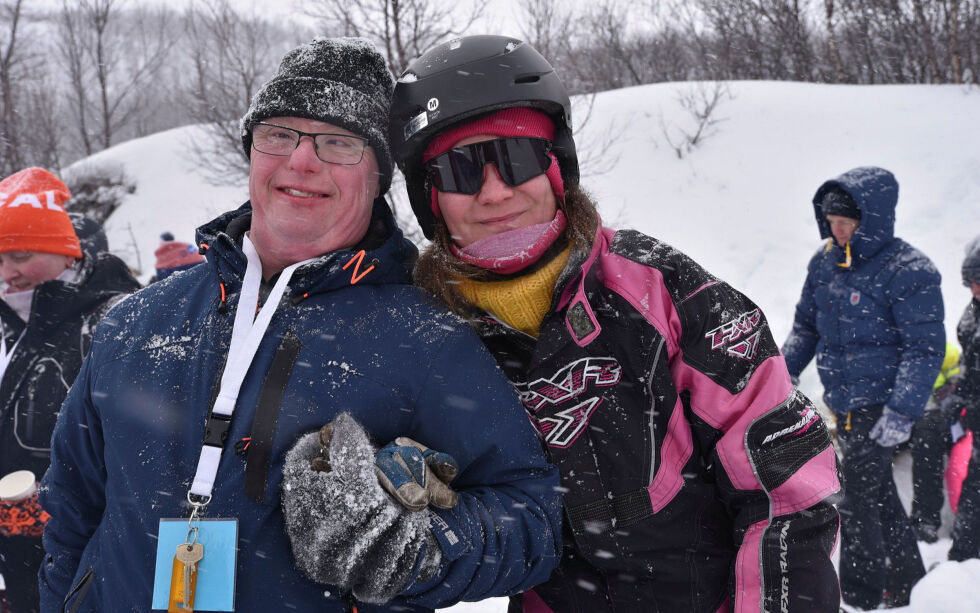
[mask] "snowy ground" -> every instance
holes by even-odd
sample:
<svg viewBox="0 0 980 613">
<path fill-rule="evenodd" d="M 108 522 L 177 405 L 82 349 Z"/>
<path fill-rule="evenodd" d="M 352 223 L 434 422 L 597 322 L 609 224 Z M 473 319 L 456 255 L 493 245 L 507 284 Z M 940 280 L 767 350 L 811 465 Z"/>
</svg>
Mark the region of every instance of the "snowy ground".
<svg viewBox="0 0 980 613">
<path fill-rule="evenodd" d="M 966 241 L 980 233 L 980 154 L 975 127 L 980 117 L 980 89 L 955 86 L 848 86 L 769 82 L 734 82 L 716 112 L 714 133 L 680 159 L 667 141 L 679 142 L 682 130 L 693 134 L 693 118 L 682 109 L 678 96 L 698 91 L 696 84 L 658 84 L 607 92 L 596 97 L 587 125 L 576 135 L 583 166 L 583 183 L 597 198 L 607 225 L 634 227 L 673 244 L 755 300 L 764 309 L 779 343 L 788 333 L 808 259 L 820 245 L 810 200 L 819 183 L 858 165 L 880 165 L 894 172 L 900 185 L 896 232 L 931 257 L 942 272 L 947 332 L 951 333 L 970 295 L 961 285 L 959 270 Z M 194 128 L 174 130 L 123 144 L 89 158 L 91 162 L 121 164 L 138 185 L 137 192 L 106 222 L 111 249 L 139 269 L 143 281 L 151 275 L 159 233 L 168 229 L 181 240 L 193 240 L 193 228 L 245 200 L 246 185 L 214 188 L 197 175 L 182 148 Z M 980 559 L 962 563 L 940 563 L 913 591 L 913 604 L 900 612 L 980 612 Z M 455 613 L 505 612 L 504 599 L 452 607 Z M 921 549 L 927 565 L 945 559 L 949 526 L 944 527 L 946 539 Z M 822 394 L 813 366 L 802 376 L 801 387 L 815 400 Z M 907 496 L 908 466 L 900 461 L 897 475 Z M 398 209 L 410 211 L 396 184 Z M 586 104 L 577 100 L 578 121 L 585 116 Z"/>
<path fill-rule="evenodd" d="M 941 538 L 934 544 L 919 543 L 919 547 L 926 569 L 935 566 L 913 590 L 909 607 L 889 609 L 896 613 L 977 613 L 980 609 L 980 558 L 963 562 L 950 562 L 945 559 L 951 544 L 949 534 L 954 517 L 947 504 L 943 510 L 943 526 L 940 531 Z M 907 509 L 911 503 L 911 457 L 905 452 L 897 456 L 895 464 L 896 478 L 903 501 Z M 446 610 L 455 613 L 505 613 L 507 609 L 507 599 L 499 598 L 476 603 L 463 603 Z M 834 560 L 836 566 L 838 561 L 836 554 Z"/>
</svg>

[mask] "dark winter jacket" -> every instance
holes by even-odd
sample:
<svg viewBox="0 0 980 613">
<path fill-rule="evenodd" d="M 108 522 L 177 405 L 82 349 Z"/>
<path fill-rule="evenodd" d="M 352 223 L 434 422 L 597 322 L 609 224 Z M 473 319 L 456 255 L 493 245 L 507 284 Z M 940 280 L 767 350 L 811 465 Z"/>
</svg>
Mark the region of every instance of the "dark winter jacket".
<svg viewBox="0 0 980 613">
<path fill-rule="evenodd" d="M 969 428 L 980 432 L 980 300 L 973 298 L 964 311 L 958 324 L 957 331 L 958 339 L 962 349 L 959 375 L 956 383 L 955 392 L 958 398 L 967 409 L 966 423 Z"/>
<path fill-rule="evenodd" d="M 826 191 L 836 187 L 848 192 L 862 212 L 861 222 L 850 242 L 852 263 L 845 267 L 845 250 L 831 240 L 811 258 L 791 333 L 782 348 L 790 374 L 797 378 L 815 354 L 826 403 L 838 416 L 862 407 L 882 404 L 915 420 L 922 414 L 943 359 L 945 347 L 944 315 L 939 272 L 927 256 L 894 235 L 895 212 L 899 187 L 892 173 L 876 167 L 857 168 L 823 184 L 814 195 L 813 204 L 821 239 L 833 236 L 820 204 Z"/>
<path fill-rule="evenodd" d="M 86 251 L 78 281 L 71 284 L 55 279 L 36 286 L 29 321 L 26 325 L 6 303 L 0 300 L 0 321 L 8 348 L 23 334 L 0 384 L 0 476 L 16 470 L 30 469 L 40 479 L 48 467 L 50 439 L 60 407 L 88 351 L 95 325 L 113 303 L 141 287 L 121 260 L 107 253 L 96 254 Z"/>
<path fill-rule="evenodd" d="M 408 269 L 416 250 L 396 228 L 387 204 L 378 200 L 371 233 L 359 246 L 331 253 L 297 269 L 261 343 L 242 386 L 218 470 L 208 517 L 238 519 L 236 602 L 241 611 L 341 611 L 338 590 L 308 581 L 295 569 L 280 510 L 280 483 L 285 453 L 300 437 L 348 411 L 380 445 L 404 435 L 454 456 L 459 462 L 460 505 L 450 511 L 435 511 L 458 540 L 435 577 L 389 605 L 410 611 L 515 591 L 546 579 L 556 562 L 560 512 L 556 468 L 546 463 L 525 413 L 509 385 L 470 329 L 410 285 Z M 59 611 L 63 599 L 82 600 L 77 611 L 124 612 L 150 610 L 159 519 L 187 517 L 185 498 L 201 453 L 205 423 L 226 355 L 246 262 L 239 243 L 251 220 L 249 204 L 198 229 L 198 242 L 209 245 L 206 263 L 152 285 L 114 308 L 97 331 L 91 352 L 59 418 L 52 450 L 52 466 L 42 484 L 41 502 L 52 516 L 43 539 L 50 561 L 41 571 L 42 607 L 47 611 Z M 383 609 L 361 604 L 363 612 Z"/>
<path fill-rule="evenodd" d="M 827 429 L 810 403 L 794 390 L 764 316 L 754 303 L 666 244 L 633 231 L 600 230 L 590 253 L 573 254 L 556 287 L 552 305 L 536 340 L 483 313 L 476 328 L 533 413 L 553 461 L 560 467 L 565 494 L 566 535 L 563 562 L 548 582 L 521 596 L 522 611 L 651 611 L 684 613 L 759 610 L 760 602 L 777 611 L 781 603 L 793 612 L 837 611 L 838 583 L 830 557 L 840 521 L 833 505 L 841 484 Z"/>
<path fill-rule="evenodd" d="M 957 327 L 958 340 L 961 347 L 960 374 L 956 383 L 956 394 L 968 410 L 968 422 L 973 429 L 980 430 L 980 299 L 974 297 L 967 306 L 962 315 Z M 971 287 L 972 282 L 980 278 L 980 235 L 967 247 L 967 251 L 962 267 L 962 276 L 964 285 Z"/>
</svg>

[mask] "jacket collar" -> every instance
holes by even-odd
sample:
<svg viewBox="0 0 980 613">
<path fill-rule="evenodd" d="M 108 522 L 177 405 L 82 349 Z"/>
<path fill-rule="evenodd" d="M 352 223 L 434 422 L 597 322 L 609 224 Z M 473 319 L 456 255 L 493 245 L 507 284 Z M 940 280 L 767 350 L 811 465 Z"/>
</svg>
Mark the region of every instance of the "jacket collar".
<svg viewBox="0 0 980 613">
<path fill-rule="evenodd" d="M 555 294 L 557 300 L 552 307 L 564 314 L 564 324 L 574 341 L 580 346 L 585 346 L 600 334 L 601 327 L 589 300 L 589 290 L 594 289 L 597 284 L 594 271 L 594 264 L 601 254 L 608 250 L 608 238 L 605 233 L 600 220 L 597 227 L 590 251 L 573 251 L 566 266 L 557 283 Z"/>
<path fill-rule="evenodd" d="M 417 256 L 417 249 L 403 234 L 396 224 L 390 208 L 382 197 L 374 201 L 370 226 L 366 236 L 355 246 L 326 253 L 295 271 L 287 294 L 294 297 L 326 292 L 349 285 L 409 284 L 411 280 L 411 269 Z M 252 203 L 247 202 L 236 210 L 227 212 L 197 229 L 198 244 L 207 247 L 204 254 L 209 264 L 215 266 L 222 280 L 235 286 L 240 284 L 247 265 L 247 260 L 241 248 L 242 235 L 251 227 Z"/>
</svg>

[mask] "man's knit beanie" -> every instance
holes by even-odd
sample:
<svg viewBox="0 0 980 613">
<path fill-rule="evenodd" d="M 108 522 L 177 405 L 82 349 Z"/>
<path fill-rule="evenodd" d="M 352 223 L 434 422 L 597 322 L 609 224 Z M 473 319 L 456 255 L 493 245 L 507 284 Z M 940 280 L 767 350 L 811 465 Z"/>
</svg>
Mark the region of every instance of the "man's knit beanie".
<svg viewBox="0 0 980 613">
<path fill-rule="evenodd" d="M 18 172 L 0 181 L 0 252 L 25 251 L 64 255 L 76 258 L 82 258 L 80 243 L 70 219 L 63 206 L 71 197 L 70 191 L 64 183 L 50 172 L 41 168 L 32 167 Z"/>
<path fill-rule="evenodd" d="M 821 202 L 821 206 L 824 216 L 829 215 L 836 215 L 858 220 L 861 220 L 861 211 L 854 200 L 849 193 L 841 189 L 830 189 L 824 196 Z"/>
<path fill-rule="evenodd" d="M 296 117 L 328 122 L 365 138 L 374 150 L 380 173 L 380 193 L 384 195 L 390 186 L 393 162 L 387 138 L 389 106 L 393 90 L 393 79 L 382 56 L 370 41 L 360 38 L 314 39 L 288 52 L 282 60 L 277 73 L 254 97 L 240 124 L 242 140 L 246 156 L 251 156 L 251 131 L 254 124 L 270 117 Z"/>
</svg>

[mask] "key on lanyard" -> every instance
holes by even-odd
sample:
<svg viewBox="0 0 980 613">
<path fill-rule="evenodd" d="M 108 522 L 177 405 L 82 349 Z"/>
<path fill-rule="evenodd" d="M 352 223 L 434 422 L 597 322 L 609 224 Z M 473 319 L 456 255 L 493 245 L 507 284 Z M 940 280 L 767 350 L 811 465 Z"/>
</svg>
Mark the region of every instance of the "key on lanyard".
<svg viewBox="0 0 980 613">
<path fill-rule="evenodd" d="M 170 599 L 167 613 L 191 613 L 193 609 L 198 569 L 198 564 L 204 556 L 204 549 L 202 544 L 194 542 L 189 542 L 178 545 L 173 564 L 171 582 Z"/>
</svg>

